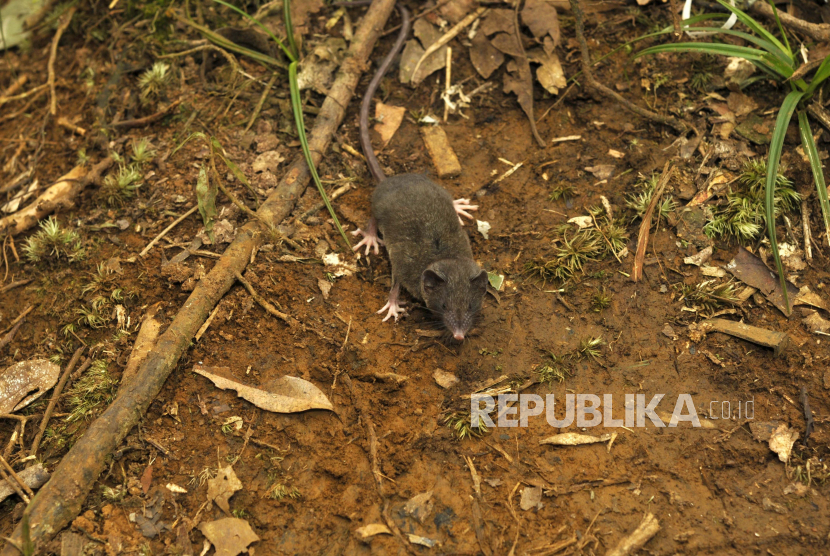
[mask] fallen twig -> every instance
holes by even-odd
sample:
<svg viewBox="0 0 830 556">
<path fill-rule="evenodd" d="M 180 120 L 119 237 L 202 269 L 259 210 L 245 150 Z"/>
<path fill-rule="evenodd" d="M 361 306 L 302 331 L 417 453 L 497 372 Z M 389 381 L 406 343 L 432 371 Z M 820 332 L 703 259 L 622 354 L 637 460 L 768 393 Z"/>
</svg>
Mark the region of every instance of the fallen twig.
<svg viewBox="0 0 830 556">
<path fill-rule="evenodd" d="M 2 333 L 5 333 L 19 323 L 34 309 L 35 305 L 30 305 L 13 320 Z"/>
<path fill-rule="evenodd" d="M 830 40 L 830 24 L 816 24 L 808 22 L 791 15 L 785 10 L 777 10 L 774 13 L 772 9 L 766 2 L 754 2 L 751 7 L 751 11 L 755 12 L 764 16 L 772 21 L 776 21 L 776 14 L 781 23 L 797 31 L 801 32 L 817 41 L 822 42 Z"/>
<path fill-rule="evenodd" d="M 54 211 L 58 206 L 70 204 L 79 193 L 90 184 L 98 181 L 103 173 L 112 165 L 113 161 L 110 157 L 106 157 L 86 173 L 83 166 L 77 166 L 51 186 L 26 207 L 6 217 L 0 219 L 0 234 L 7 233 L 14 236 L 36 225 L 40 219 Z"/>
<path fill-rule="evenodd" d="M 22 319 L 0 340 L 0 351 L 7 345 L 11 343 L 19 329 L 22 325 Z"/>
<path fill-rule="evenodd" d="M 633 532 L 619 541 L 615 547 L 607 552 L 605 556 L 624 556 L 634 553 L 644 546 L 660 529 L 659 521 L 652 513 L 646 514 L 641 522 Z"/>
<path fill-rule="evenodd" d="M 57 52 L 58 45 L 63 33 L 68 27 L 77 9 L 77 6 L 71 6 L 63 15 L 60 23 L 57 29 L 51 45 L 50 54 L 47 67 L 48 73 L 48 78 L 47 82 L 50 92 L 50 112 L 51 116 L 55 117 L 57 113 L 57 103 L 55 87 L 55 72 L 54 68 Z"/>
<path fill-rule="evenodd" d="M 5 480 L 14 491 L 18 494 L 25 504 L 30 504 L 30 499 L 28 495 L 23 491 L 17 481 L 12 476 L 8 475 L 6 471 L 5 466 L 0 466 L 0 479 Z M 5 459 L 1 460 L 5 463 Z"/>
<path fill-rule="evenodd" d="M 0 294 L 4 293 L 13 289 L 17 287 L 25 285 L 31 282 L 33 279 L 25 279 L 23 280 L 19 280 L 6 285 L 0 288 Z"/>
<path fill-rule="evenodd" d="M 279 311 L 271 304 L 260 296 L 253 288 L 251 284 L 238 272 L 235 273 L 236 278 L 245 288 L 251 296 L 265 311 L 286 323 L 287 324 L 291 325 L 295 324 L 294 320 L 286 314 Z"/>
<path fill-rule="evenodd" d="M 136 380 L 94 422 L 63 458 L 49 482 L 38 492 L 27 510 L 31 525 L 30 537 L 36 547 L 40 547 L 77 516 L 89 492 L 106 465 L 105 460 L 141 418 L 162 387 L 181 356 L 189 347 L 192 338 L 216 304 L 236 281 L 235 273 L 244 270 L 256 245 L 263 240 L 261 227 L 256 220 L 242 227 L 234 240 L 208 274 L 198 284 L 140 367 Z M 394 7 L 394 0 L 375 0 L 363 18 L 327 97 L 323 103 L 309 138 L 309 149 L 316 164 L 320 162 L 344 116 L 362 72 L 384 24 Z M 298 156 L 286 170 L 285 176 L 257 212 L 270 223 L 279 224 L 289 214 L 311 178 L 304 156 Z M 2 550 L 0 556 L 20 556 L 13 544 L 21 541 L 23 527 L 19 524 Z"/>
<path fill-rule="evenodd" d="M 666 162 L 660 181 L 653 191 L 651 201 L 642 219 L 638 235 L 637 248 L 631 277 L 635 283 L 642 277 L 643 265 L 650 233 L 652 216 L 655 208 L 666 186 L 674 171 L 671 160 Z"/>
<path fill-rule="evenodd" d="M 33 442 L 30 454 L 33 458 L 30 465 L 35 463 L 34 455 L 36 456 L 43 436 L 56 405 L 70 376 L 82 354 L 85 348 L 81 347 L 76 350 L 54 389 L 37 434 Z M 92 361 L 92 357 L 89 357 L 83 366 L 88 367 Z"/>
<path fill-rule="evenodd" d="M 145 257 L 156 243 L 186 218 L 198 210 L 198 205 L 192 207 L 185 213 L 175 220 L 154 238 L 147 245 L 139 254 L 140 257 Z"/>
<path fill-rule="evenodd" d="M 460 21 L 435 42 L 428 47 L 416 64 L 411 74 L 414 79 L 423 61 L 428 57 L 450 41 L 462 31 L 466 27 L 486 12 L 489 9 L 485 7 L 480 7 Z"/>
<path fill-rule="evenodd" d="M 4 98 L 14 95 L 17 91 L 21 89 L 23 85 L 27 82 L 29 76 L 25 73 L 23 73 L 4 90 L 0 95 L 0 102 L 2 102 Z"/>
<path fill-rule="evenodd" d="M 19 475 L 18 475 L 7 461 L 7 460 L 0 455 L 0 464 L 5 470 L 9 475 L 20 487 L 29 497 L 33 497 L 34 493 L 31 489 Z"/>
<path fill-rule="evenodd" d="M 119 129 L 128 129 L 147 126 L 159 120 L 167 115 L 181 103 L 184 99 L 177 99 L 165 108 L 154 114 L 141 118 L 116 122 L 110 124 L 112 128 Z"/>
<path fill-rule="evenodd" d="M 673 128 L 680 133 L 685 133 L 689 127 L 681 121 L 671 116 L 663 116 L 637 106 L 606 86 L 597 81 L 591 68 L 592 64 L 590 59 L 590 55 L 584 35 L 584 15 L 581 5 L 581 0 L 570 0 L 570 4 L 575 17 L 577 38 L 580 45 L 582 58 L 582 71 L 585 75 L 587 83 L 601 94 L 614 100 L 627 109 L 642 117 Z"/>
</svg>

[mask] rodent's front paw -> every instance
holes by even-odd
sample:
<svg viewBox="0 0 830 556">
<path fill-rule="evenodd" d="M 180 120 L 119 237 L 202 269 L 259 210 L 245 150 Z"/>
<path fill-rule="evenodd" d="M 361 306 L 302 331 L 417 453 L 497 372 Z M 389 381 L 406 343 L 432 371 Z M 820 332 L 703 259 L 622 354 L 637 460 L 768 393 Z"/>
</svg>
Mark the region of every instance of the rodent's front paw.
<svg viewBox="0 0 830 556">
<path fill-rule="evenodd" d="M 453 200 L 453 206 L 457 215 L 459 216 L 459 222 L 463 227 L 464 223 L 461 217 L 463 216 L 472 220 L 474 217 L 466 211 L 474 211 L 478 209 L 478 205 L 471 205 L 469 199 L 461 199 Z"/>
</svg>

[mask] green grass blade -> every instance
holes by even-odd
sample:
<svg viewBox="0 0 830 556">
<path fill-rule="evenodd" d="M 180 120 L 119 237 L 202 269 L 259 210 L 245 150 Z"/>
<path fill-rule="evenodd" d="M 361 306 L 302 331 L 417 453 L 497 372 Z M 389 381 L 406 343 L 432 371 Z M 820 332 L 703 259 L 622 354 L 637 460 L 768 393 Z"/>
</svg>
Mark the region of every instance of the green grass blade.
<svg viewBox="0 0 830 556">
<path fill-rule="evenodd" d="M 299 60 L 299 50 L 295 41 L 292 20 L 290 10 L 291 0 L 283 0 L 284 10 L 284 23 L 286 27 L 287 39 L 289 47 L 293 54 L 293 60 Z"/>
<path fill-rule="evenodd" d="M 778 248 L 775 221 L 774 199 L 776 182 L 784 140 L 788 126 L 798 103 L 805 94 L 800 91 L 792 91 L 785 98 L 779 111 L 771 140 L 768 158 L 765 191 L 765 211 L 770 243 L 781 285 L 784 301 L 788 317 L 791 311 L 788 299 L 788 293 L 785 275 Z"/>
<path fill-rule="evenodd" d="M 819 86 L 830 76 L 830 55 L 825 57 L 818 69 L 816 71 L 811 82 L 805 91 L 805 95 L 811 95 L 815 90 Z"/>
<path fill-rule="evenodd" d="M 819 157 L 817 149 L 810 127 L 807 115 L 804 110 L 798 111 L 799 125 L 802 143 L 805 151 L 807 153 L 813 175 L 822 212 L 826 236 L 830 242 L 830 200 L 828 200 L 828 193 L 821 161 Z"/>
<path fill-rule="evenodd" d="M 294 115 L 297 132 L 308 167 L 314 181 L 326 207 L 334 222 L 335 226 L 351 251 L 351 245 L 333 209 L 321 182 L 312 158 L 305 132 L 302 104 L 297 78 L 297 63 L 296 61 L 289 64 L 289 79 L 292 109 Z"/>
<path fill-rule="evenodd" d="M 766 30 L 763 26 L 750 16 L 736 7 L 732 6 L 723 0 L 718 0 L 718 3 L 731 12 L 747 27 L 754 33 L 759 36 L 776 45 L 778 48 L 792 56 L 792 52 L 788 45 L 786 46 L 777 39 L 773 34 Z"/>
<path fill-rule="evenodd" d="M 785 31 L 778 15 L 778 11 L 773 1 L 769 0 L 768 2 L 770 5 L 776 21 L 778 28 L 786 47 L 790 51 L 792 51 L 791 47 L 787 38 Z"/>
<path fill-rule="evenodd" d="M 740 38 L 760 48 L 776 58 L 784 65 L 792 68 L 795 65 L 792 57 L 787 54 L 772 43 L 767 40 L 745 32 L 718 28 L 700 27 L 694 29 L 715 34 L 721 34 L 733 36 Z"/>
<path fill-rule="evenodd" d="M 270 56 L 238 45 L 220 35 L 188 18 L 177 16 L 178 20 L 192 27 L 201 33 L 208 40 L 221 48 L 244 55 L 266 66 L 273 67 L 278 67 L 282 69 L 287 69 L 286 65 Z"/>
<path fill-rule="evenodd" d="M 647 48 L 635 54 L 634 59 L 645 55 L 666 52 L 675 52 L 679 53 L 688 52 L 696 52 L 738 57 L 751 61 L 761 62 L 765 61 L 765 51 L 753 48 L 719 43 L 670 43 Z"/>
<path fill-rule="evenodd" d="M 234 162 L 225 156 L 223 147 L 215 137 L 210 138 L 215 154 L 219 156 L 226 166 L 236 178 L 238 180 L 246 187 L 253 197 L 256 208 L 259 208 L 260 203 L 258 196 L 244 174 Z"/>
<path fill-rule="evenodd" d="M 241 9 L 228 3 L 223 0 L 212 0 L 215 2 L 235 11 L 259 27 L 276 42 L 292 63 L 297 60 L 297 59 L 289 48 L 285 46 L 283 42 L 278 38 L 266 27 L 256 19 Z"/>
</svg>

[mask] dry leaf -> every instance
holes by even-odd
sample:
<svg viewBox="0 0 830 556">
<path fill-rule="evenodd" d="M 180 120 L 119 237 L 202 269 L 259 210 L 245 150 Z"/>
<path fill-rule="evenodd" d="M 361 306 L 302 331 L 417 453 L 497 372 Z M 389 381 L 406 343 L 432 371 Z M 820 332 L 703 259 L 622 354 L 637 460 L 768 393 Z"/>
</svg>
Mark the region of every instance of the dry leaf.
<svg viewBox="0 0 830 556">
<path fill-rule="evenodd" d="M 536 39 L 541 39 L 547 35 L 549 35 L 553 41 L 555 46 L 560 45 L 560 31 L 557 10 L 544 0 L 526 0 L 522 13 L 522 21 L 531 31 Z"/>
<path fill-rule="evenodd" d="M 504 54 L 494 46 L 490 42 L 483 33 L 477 33 L 472 40 L 472 46 L 469 50 L 471 61 L 475 69 L 484 79 L 488 79 L 492 74 L 504 61 Z"/>
<path fill-rule="evenodd" d="M 795 305 L 806 305 L 830 311 L 830 306 L 828 306 L 827 302 L 818 295 L 810 290 L 809 286 L 802 286 L 793 303 Z"/>
<path fill-rule="evenodd" d="M 445 371 L 441 369 L 436 369 L 433 374 L 434 379 L 438 385 L 445 389 L 447 389 L 459 382 L 459 379 L 453 374 Z"/>
<path fill-rule="evenodd" d="M 533 101 L 532 78 L 529 65 L 525 57 L 518 61 L 512 61 L 508 63 L 507 68 L 509 73 L 505 73 L 503 92 L 516 94 L 518 102 L 527 116 L 533 134 L 540 146 L 544 147 L 544 143 L 540 136 L 536 127 L 533 105 Z"/>
<path fill-rule="evenodd" d="M 380 134 L 383 146 L 386 146 L 400 126 L 406 113 L 406 108 L 389 105 L 377 102 L 375 115 L 377 122 L 373 129 Z"/>
<path fill-rule="evenodd" d="M 615 168 L 615 166 L 611 164 L 603 164 L 590 167 L 587 167 L 584 169 L 592 174 L 599 180 L 606 179 L 612 176 Z"/>
<path fill-rule="evenodd" d="M 421 62 L 417 75 L 412 75 L 416 65 L 423 55 L 426 49 L 441 38 L 442 33 L 432 25 L 424 19 L 417 19 L 413 25 L 413 33 L 420 41 L 414 39 L 407 42 L 401 57 L 399 75 L 401 83 L 409 84 L 416 86 L 428 76 L 438 70 L 443 69 L 446 65 L 446 45 L 441 47 Z"/>
<path fill-rule="evenodd" d="M 561 433 L 544 439 L 538 442 L 540 445 L 547 444 L 567 446 L 606 442 L 612 438 L 612 434 L 604 434 L 598 437 L 576 433 Z"/>
<path fill-rule="evenodd" d="M 12 413 L 25 407 L 37 399 L 44 393 L 54 386 L 58 379 L 60 372 L 60 367 L 47 359 L 39 359 L 19 362 L 7 368 L 0 375 L 0 413 Z"/>
<path fill-rule="evenodd" d="M 536 77 L 540 84 L 550 93 L 555 95 L 568 84 L 558 57 L 554 52 L 548 53 L 540 49 L 535 49 L 527 53 L 528 57 L 532 62 L 541 64 L 536 71 Z"/>
<path fill-rule="evenodd" d="M 523 53 L 514 33 L 500 33 L 491 39 L 491 44 L 497 49 L 505 54 L 518 58 L 522 57 Z M 510 71 L 517 71 L 515 70 L 509 70 Z"/>
<path fill-rule="evenodd" d="M 489 36 L 495 33 L 500 32 L 512 33 L 515 31 L 514 14 L 513 10 L 507 9 L 491 9 L 486 17 L 483 19 L 479 29 L 484 35 Z"/>
<path fill-rule="evenodd" d="M 418 521 L 418 522 L 423 523 L 433 510 L 433 503 L 431 499 L 434 491 L 427 491 L 413 497 L 407 501 L 403 508 L 404 513 L 410 516 Z"/>
<path fill-rule="evenodd" d="M 781 424 L 773 433 L 769 440 L 769 448 L 779 456 L 779 460 L 785 463 L 788 462 L 794 444 L 800 434 L 794 430 L 790 430 L 786 424 Z"/>
<path fill-rule="evenodd" d="M 318 278 L 318 286 L 323 296 L 324 300 L 328 300 L 332 286 L 331 282 L 324 278 Z"/>
<path fill-rule="evenodd" d="M 334 410 L 332 404 L 318 388 L 309 382 L 299 378 L 286 376 L 271 382 L 266 389 L 253 388 L 208 372 L 199 364 L 194 366 L 193 371 L 211 380 L 217 388 L 235 390 L 239 396 L 260 408 L 268 411 L 280 413 L 294 413 L 314 409 Z M 218 368 L 225 371 L 229 368 Z"/>
<path fill-rule="evenodd" d="M 830 321 L 824 319 L 817 313 L 813 313 L 805 318 L 802 322 L 809 331 L 813 333 L 817 333 L 830 334 Z"/>
<path fill-rule="evenodd" d="M 226 514 L 230 514 L 229 501 L 234 493 L 242 489 L 242 484 L 236 475 L 231 466 L 219 469 L 216 476 L 208 481 L 207 499 L 216 503 Z"/>
<path fill-rule="evenodd" d="M 261 540 L 251 528 L 247 521 L 236 518 L 224 518 L 214 521 L 200 524 L 199 529 L 215 548 L 215 556 L 235 556 L 247 551 L 248 546 L 252 543 Z"/>
<path fill-rule="evenodd" d="M 392 534 L 386 525 L 379 523 L 373 523 L 359 528 L 354 531 L 362 541 L 376 535 L 381 534 Z"/>
<path fill-rule="evenodd" d="M 531 486 L 523 488 L 520 503 L 520 507 L 523 511 L 527 511 L 538 506 L 540 504 L 542 495 L 542 488 L 538 486 Z"/>
</svg>

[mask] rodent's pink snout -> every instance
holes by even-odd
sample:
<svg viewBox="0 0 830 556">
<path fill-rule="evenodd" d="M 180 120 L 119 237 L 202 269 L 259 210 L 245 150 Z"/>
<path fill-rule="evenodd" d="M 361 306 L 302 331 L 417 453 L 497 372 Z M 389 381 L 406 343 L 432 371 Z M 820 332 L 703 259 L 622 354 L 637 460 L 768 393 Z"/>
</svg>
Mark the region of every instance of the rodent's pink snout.
<svg viewBox="0 0 830 556">
<path fill-rule="evenodd" d="M 463 332 L 459 331 L 455 331 L 453 334 L 454 339 L 460 341 L 464 340 L 465 336 Z"/>
</svg>

